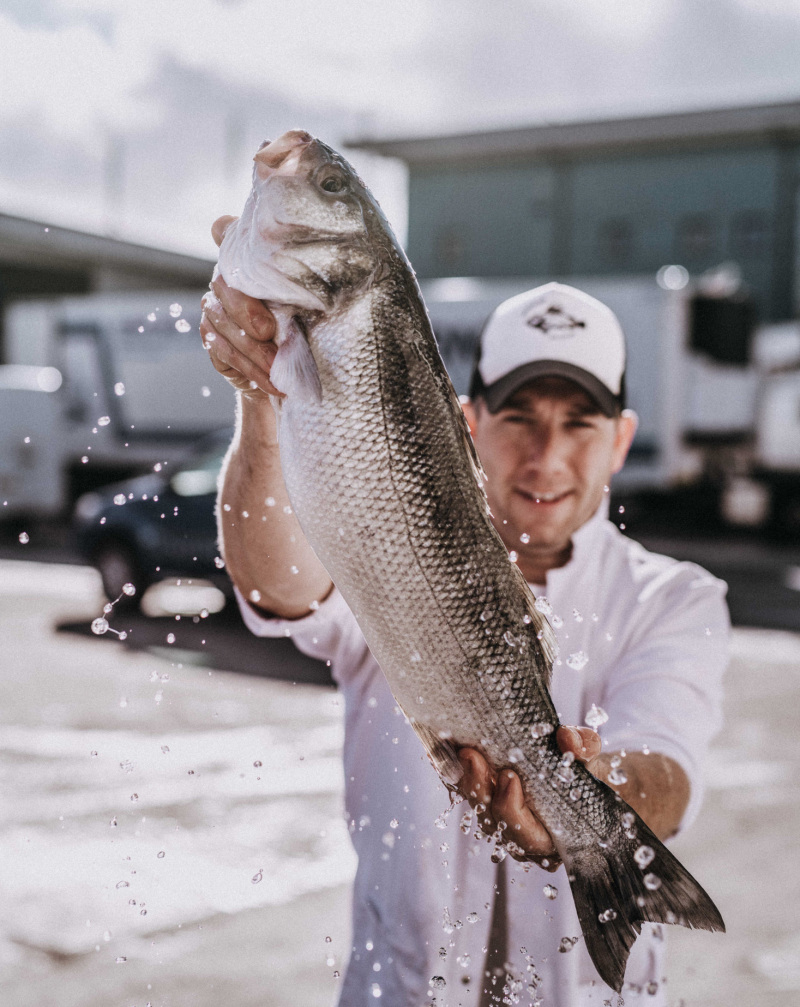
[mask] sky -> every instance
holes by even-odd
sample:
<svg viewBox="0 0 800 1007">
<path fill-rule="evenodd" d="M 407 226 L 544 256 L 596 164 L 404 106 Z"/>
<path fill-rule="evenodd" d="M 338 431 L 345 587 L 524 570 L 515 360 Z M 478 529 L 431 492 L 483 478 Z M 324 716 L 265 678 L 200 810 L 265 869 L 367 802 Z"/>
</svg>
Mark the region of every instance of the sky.
<svg viewBox="0 0 800 1007">
<path fill-rule="evenodd" d="M 209 223 L 222 212 L 238 213 L 248 192 L 252 156 L 261 140 L 294 127 L 306 128 L 336 147 L 354 136 L 411 136 L 800 98 L 800 2 L 793 0 L 506 0 L 496 4 L 477 0 L 79 0 L 0 0 L 0 211 L 200 255 L 213 255 Z M 371 185 L 402 238 L 405 232 L 405 175 L 402 165 L 351 151 L 350 158 Z"/>
</svg>

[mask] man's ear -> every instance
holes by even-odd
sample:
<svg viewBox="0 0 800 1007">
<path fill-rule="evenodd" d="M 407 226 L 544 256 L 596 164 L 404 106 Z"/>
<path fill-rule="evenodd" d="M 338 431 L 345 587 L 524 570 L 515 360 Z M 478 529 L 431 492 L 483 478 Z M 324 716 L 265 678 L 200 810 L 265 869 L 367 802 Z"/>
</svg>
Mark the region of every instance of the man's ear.
<svg viewBox="0 0 800 1007">
<path fill-rule="evenodd" d="M 638 427 L 638 416 L 633 410 L 624 409 L 617 421 L 612 459 L 612 474 L 619 472 L 623 467 Z"/>
<path fill-rule="evenodd" d="M 471 435 L 474 439 L 477 420 L 477 414 L 476 405 L 467 395 L 463 395 L 458 397 L 468 425 Z"/>
</svg>

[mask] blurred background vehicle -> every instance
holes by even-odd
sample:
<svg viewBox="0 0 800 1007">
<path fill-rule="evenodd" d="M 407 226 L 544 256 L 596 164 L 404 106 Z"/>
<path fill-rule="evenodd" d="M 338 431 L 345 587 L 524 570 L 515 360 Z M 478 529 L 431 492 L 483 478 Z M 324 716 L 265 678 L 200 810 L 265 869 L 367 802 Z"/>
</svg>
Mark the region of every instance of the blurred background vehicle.
<svg viewBox="0 0 800 1007">
<path fill-rule="evenodd" d="M 117 608 L 135 607 L 148 588 L 156 582 L 173 577 L 207 580 L 230 595 L 230 583 L 219 560 L 216 542 L 215 504 L 217 479 L 223 458 L 233 431 L 225 427 L 204 439 L 194 454 L 182 466 L 159 465 L 159 471 L 88 492 L 78 499 L 74 513 L 78 548 L 82 556 L 100 572 L 104 592 L 110 601 L 117 601 Z M 123 585 L 133 583 L 137 593 L 131 597 L 123 592 Z"/>
<path fill-rule="evenodd" d="M 0 494 L 3 500 L 3 517 L 32 516 L 41 520 L 62 516 L 81 492 L 151 470 L 154 465 L 176 465 L 195 449 L 198 441 L 233 418 L 233 392 L 227 382 L 210 367 L 198 333 L 201 294 L 196 290 L 121 292 L 117 293 L 12 302 L 4 318 L 5 363 L 0 368 Z"/>
</svg>

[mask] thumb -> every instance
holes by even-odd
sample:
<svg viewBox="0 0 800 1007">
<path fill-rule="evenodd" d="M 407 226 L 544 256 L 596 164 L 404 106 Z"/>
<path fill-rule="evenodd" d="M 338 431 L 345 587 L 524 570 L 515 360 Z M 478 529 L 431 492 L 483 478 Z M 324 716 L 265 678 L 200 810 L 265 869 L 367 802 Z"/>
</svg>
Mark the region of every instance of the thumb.
<svg viewBox="0 0 800 1007">
<path fill-rule="evenodd" d="M 233 223 L 238 220 L 238 217 L 230 215 L 224 215 L 216 219 L 211 228 L 212 236 L 217 246 L 221 245 L 227 228 Z"/>
<path fill-rule="evenodd" d="M 578 727 L 560 726 L 556 736 L 557 744 L 562 752 L 572 752 L 578 760 L 586 763 L 591 761 L 599 755 L 602 749 L 602 742 L 599 735 L 593 730 L 587 727 Z"/>
</svg>

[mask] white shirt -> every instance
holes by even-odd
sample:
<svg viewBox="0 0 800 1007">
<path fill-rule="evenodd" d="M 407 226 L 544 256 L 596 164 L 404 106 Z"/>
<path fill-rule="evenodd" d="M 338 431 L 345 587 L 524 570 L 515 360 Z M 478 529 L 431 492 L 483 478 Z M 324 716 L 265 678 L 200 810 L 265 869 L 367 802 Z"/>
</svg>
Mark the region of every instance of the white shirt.
<svg viewBox="0 0 800 1007">
<path fill-rule="evenodd" d="M 342 596 L 335 589 L 314 613 L 295 621 L 265 618 L 239 598 L 245 623 L 257 636 L 290 636 L 304 654 L 331 661 L 331 671 L 345 699 L 344 769 L 346 814 L 358 859 L 353 902 L 353 951 L 339 1000 L 342 1007 L 419 1007 L 435 994 L 439 1007 L 478 1007 L 496 875 L 490 845 L 459 829 L 466 804 L 455 807 L 444 829 L 434 824 L 450 802 L 420 743 L 396 705 L 384 677 Z M 621 534 L 601 510 L 573 536 L 573 554 L 567 565 L 548 574 L 546 590 L 560 647 L 550 691 L 562 724 L 581 724 L 593 703 L 605 710 L 609 721 L 599 729 L 605 750 L 652 751 L 671 757 L 685 770 L 692 788 L 683 828 L 696 817 L 702 798 L 701 767 L 709 742 L 721 725 L 721 681 L 726 666 L 729 619 L 724 599 L 726 585 L 698 566 L 651 553 Z M 543 1007 L 599 1007 L 614 994 L 599 978 L 581 940 L 567 953 L 558 952 L 560 940 L 581 933 L 563 866 L 552 875 L 507 859 L 510 962 L 521 979 L 524 1004 L 533 963 Z M 646 925 L 634 946 L 626 969 L 625 1002 L 660 1007 L 668 1002 L 662 987 L 663 927 Z M 556 900 L 545 898 L 543 886 L 558 888 Z M 445 986 L 429 987 L 432 977 L 444 978 Z"/>
</svg>

